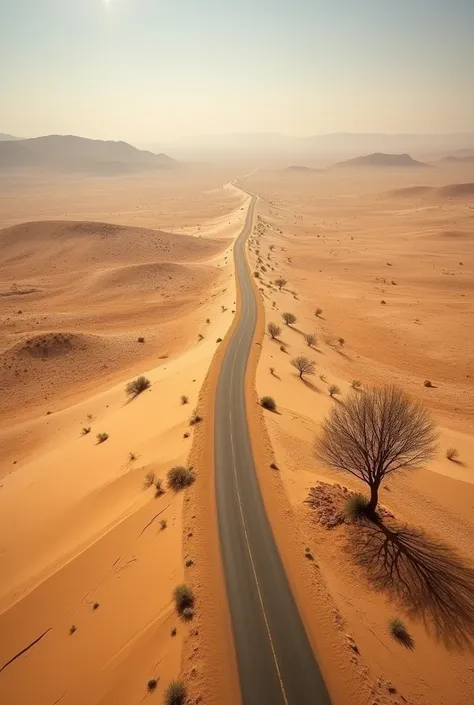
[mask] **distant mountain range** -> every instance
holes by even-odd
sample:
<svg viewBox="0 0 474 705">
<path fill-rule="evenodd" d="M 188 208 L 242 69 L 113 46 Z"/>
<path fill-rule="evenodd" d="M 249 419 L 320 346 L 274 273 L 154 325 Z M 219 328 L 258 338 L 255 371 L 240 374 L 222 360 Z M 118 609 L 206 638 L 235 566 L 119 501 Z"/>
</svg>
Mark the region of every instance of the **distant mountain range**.
<svg viewBox="0 0 474 705">
<path fill-rule="evenodd" d="M 405 153 L 401 154 L 389 154 L 377 152 L 365 156 L 361 156 L 348 160 L 337 163 L 335 167 L 392 167 L 411 168 L 428 167 L 428 165 L 422 162 L 413 159 L 410 155 Z"/>
<path fill-rule="evenodd" d="M 20 138 L 14 136 L 6 133 L 0 133 L 0 142 L 5 141 L 14 141 L 20 139 Z"/>
<path fill-rule="evenodd" d="M 84 173 L 96 175 L 113 176 L 149 170 L 174 168 L 177 162 L 165 154 L 158 154 L 138 149 L 124 142 L 93 140 L 75 136 L 50 135 L 31 139 L 1 139 L 0 144 L 0 172 L 31 168 L 73 173 Z"/>
<path fill-rule="evenodd" d="M 435 134 L 428 135 L 418 134 L 346 133 L 321 134 L 299 137 L 275 133 L 240 133 L 190 136 L 168 141 L 161 147 L 183 158 L 211 155 L 227 154 L 236 155 L 284 155 L 296 164 L 313 156 L 327 156 L 331 158 L 348 158 L 371 153 L 408 153 L 417 155 L 428 154 L 440 156 L 451 154 L 458 156 L 468 156 L 460 152 L 468 152 L 474 149 L 474 133 Z M 150 143 L 144 146 L 153 150 L 157 147 Z"/>
</svg>

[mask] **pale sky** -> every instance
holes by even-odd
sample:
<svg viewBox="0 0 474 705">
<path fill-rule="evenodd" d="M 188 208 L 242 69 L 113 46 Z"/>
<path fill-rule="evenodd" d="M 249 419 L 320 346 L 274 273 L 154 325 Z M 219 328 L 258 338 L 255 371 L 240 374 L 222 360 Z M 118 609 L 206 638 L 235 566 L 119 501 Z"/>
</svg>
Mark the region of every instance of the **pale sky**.
<svg viewBox="0 0 474 705">
<path fill-rule="evenodd" d="M 27 137 L 53 133 L 76 134 L 93 138 L 150 141 L 207 133 L 272 132 L 300 135 L 337 132 L 466 132 L 474 130 L 474 0 L 0 0 L 0 131 Z"/>
</svg>

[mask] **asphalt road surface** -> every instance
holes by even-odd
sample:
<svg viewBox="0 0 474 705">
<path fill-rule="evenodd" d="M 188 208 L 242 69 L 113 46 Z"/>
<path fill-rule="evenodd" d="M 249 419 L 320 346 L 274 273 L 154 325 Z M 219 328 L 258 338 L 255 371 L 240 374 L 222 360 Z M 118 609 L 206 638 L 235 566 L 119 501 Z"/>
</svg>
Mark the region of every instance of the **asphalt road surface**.
<svg viewBox="0 0 474 705">
<path fill-rule="evenodd" d="M 245 241 L 251 231 L 256 200 L 253 196 L 245 225 L 235 245 L 236 275 L 240 284 L 242 299 L 240 317 L 224 358 L 218 382 L 215 410 L 215 440 L 216 492 L 220 541 L 235 644 L 243 705 L 330 705 L 330 699 L 288 583 L 264 507 L 255 471 L 248 430 L 244 394 L 244 379 L 257 317 L 257 304 L 245 260 Z"/>
</svg>

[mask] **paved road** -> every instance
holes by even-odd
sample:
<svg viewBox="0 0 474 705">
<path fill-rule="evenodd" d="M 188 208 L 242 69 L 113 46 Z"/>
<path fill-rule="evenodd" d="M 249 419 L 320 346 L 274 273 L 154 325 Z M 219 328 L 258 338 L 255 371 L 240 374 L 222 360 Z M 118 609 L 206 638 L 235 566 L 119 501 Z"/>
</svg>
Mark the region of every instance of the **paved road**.
<svg viewBox="0 0 474 705">
<path fill-rule="evenodd" d="M 252 227 L 255 198 L 252 199 L 245 226 L 235 245 L 236 270 L 242 293 L 242 302 L 240 318 L 225 355 L 218 383 L 215 411 L 215 438 L 216 492 L 221 549 L 234 636 L 243 705 L 330 705 L 330 700 L 317 663 L 315 659 L 288 583 L 265 511 L 255 471 L 249 439 L 244 396 L 244 378 L 257 317 L 257 305 L 245 261 L 245 241 Z"/>
</svg>

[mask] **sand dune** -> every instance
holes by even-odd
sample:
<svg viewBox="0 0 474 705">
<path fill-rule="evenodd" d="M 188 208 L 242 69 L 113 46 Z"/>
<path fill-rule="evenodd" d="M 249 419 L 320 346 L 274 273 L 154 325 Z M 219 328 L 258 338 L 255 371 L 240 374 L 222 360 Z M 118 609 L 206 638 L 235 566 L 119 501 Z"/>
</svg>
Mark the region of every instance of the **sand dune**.
<svg viewBox="0 0 474 705">
<path fill-rule="evenodd" d="M 423 544 L 428 556 L 438 540 L 464 566 L 473 565 L 474 441 L 473 331 L 474 269 L 472 238 L 472 208 L 469 198 L 448 196 L 471 190 L 455 183 L 460 172 L 433 170 L 420 187 L 408 174 L 350 177 L 345 172 L 329 173 L 316 182 L 265 172 L 247 177 L 245 187 L 262 196 L 250 256 L 252 269 L 257 269 L 266 319 L 282 326 L 277 341 L 265 336 L 257 376 L 257 394 L 274 396 L 279 414 L 263 413 L 272 446 L 269 454 L 279 470 L 269 476 L 266 465 L 260 474 L 276 515 L 284 519 L 286 533 L 292 517 L 297 534 L 290 547 L 284 546 L 285 556 L 293 555 L 288 568 L 299 576 L 301 556 L 306 552 L 306 571 L 300 594 L 302 602 L 313 596 L 306 613 L 317 621 L 309 629 L 320 649 L 322 668 L 334 674 L 336 661 L 347 655 L 350 683 L 359 683 L 353 702 L 393 702 L 394 697 L 419 705 L 441 705 L 468 702 L 474 689 L 474 660 L 467 644 L 474 636 L 474 596 L 457 589 L 442 620 L 432 607 L 397 600 L 392 592 L 378 589 L 349 553 L 350 529 L 340 525 L 328 530 L 318 519 L 330 511 L 341 486 L 363 493 L 367 488 L 350 475 L 327 470 L 314 456 L 314 442 L 322 422 L 334 404 L 343 403 L 354 379 L 364 385 L 396 383 L 431 410 L 441 431 L 438 455 L 426 469 L 390 477 L 380 500 L 397 522 L 427 534 Z M 396 644 L 390 637 L 386 623 L 394 615 L 403 619 L 415 641 L 413 651 Z M 316 373 L 302 382 L 289 360 L 303 354 L 316 362 Z M 333 650 L 320 630 L 320 619 L 332 614 L 332 630 L 341 643 Z M 306 504 L 310 490 L 322 482 L 326 490 L 319 510 Z M 460 463 L 448 461 L 445 450 L 451 446 L 458 449 Z M 293 312 L 297 320 L 291 327 L 283 323 L 281 313 Z M 443 573 L 452 589 L 456 579 L 446 566 Z M 317 343 L 309 348 L 303 334 L 314 333 Z M 341 389 L 335 400 L 327 392 L 332 383 Z M 274 280 L 281 275 L 289 281 L 280 290 Z"/>
<path fill-rule="evenodd" d="M 170 355 L 177 346 L 197 335 L 196 327 L 176 331 L 175 321 L 178 316 L 185 316 L 207 301 L 221 278 L 218 267 L 207 263 L 225 250 L 230 241 L 167 233 L 106 223 L 50 221 L 21 224 L 0 231 L 0 245 L 3 255 L 0 267 L 0 311 L 5 329 L 0 338 L 0 366 L 3 372 L 0 387 L 4 396 L 1 414 L 23 409 L 31 414 L 36 406 L 49 409 L 66 384 L 68 397 L 80 386 L 87 387 L 94 380 L 111 379 L 112 373 L 138 366 L 157 352 L 157 332 L 160 327 L 159 344 L 162 355 Z M 136 342 L 147 333 L 144 344 Z"/>
<path fill-rule="evenodd" d="M 420 186 L 415 186 L 401 189 L 397 189 L 389 193 L 396 198 L 424 197 L 428 197 L 436 201 L 441 201 L 445 199 L 452 199 L 469 197 L 474 195 L 474 183 L 457 183 L 440 187 Z"/>
</svg>

